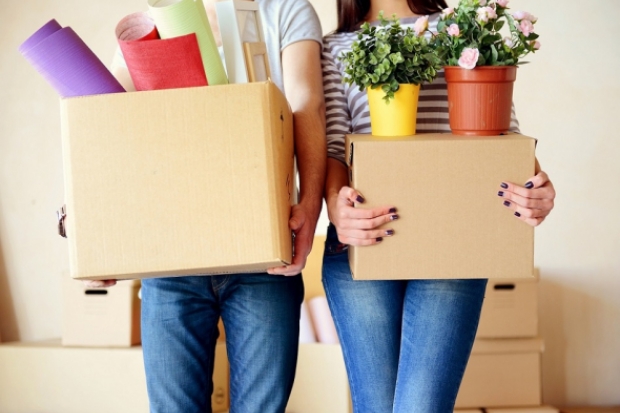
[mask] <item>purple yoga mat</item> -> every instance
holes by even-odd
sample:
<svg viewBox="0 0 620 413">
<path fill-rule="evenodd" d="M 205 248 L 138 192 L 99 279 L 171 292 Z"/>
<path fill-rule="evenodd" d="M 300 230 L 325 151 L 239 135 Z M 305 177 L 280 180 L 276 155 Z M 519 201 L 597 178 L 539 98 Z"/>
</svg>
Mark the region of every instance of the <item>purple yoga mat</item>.
<svg viewBox="0 0 620 413">
<path fill-rule="evenodd" d="M 51 20 L 42 27 L 30 37 L 19 47 L 19 51 L 54 88 L 63 97 L 69 97 L 111 93 L 126 92 L 106 67 L 70 27 L 62 28 L 55 20 Z"/>
</svg>

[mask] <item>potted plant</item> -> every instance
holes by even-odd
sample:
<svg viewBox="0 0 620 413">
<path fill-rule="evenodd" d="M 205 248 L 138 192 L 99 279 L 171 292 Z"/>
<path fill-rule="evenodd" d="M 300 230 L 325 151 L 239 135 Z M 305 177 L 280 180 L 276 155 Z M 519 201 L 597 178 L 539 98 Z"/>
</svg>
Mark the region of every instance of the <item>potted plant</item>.
<svg viewBox="0 0 620 413">
<path fill-rule="evenodd" d="M 445 77 L 447 82 L 450 125 L 453 133 L 467 135 L 498 135 L 509 130 L 512 106 L 512 92 L 518 66 L 522 57 L 539 49 L 538 35 L 533 31 L 537 18 L 526 12 L 508 13 L 508 0 L 460 0 L 457 7 L 443 10 L 437 27 L 438 33 L 435 37 L 434 43 L 445 67 Z"/>
<path fill-rule="evenodd" d="M 380 26 L 372 26 L 367 23 L 362 24 L 357 40 L 352 44 L 352 49 L 340 56 L 344 66 L 344 83 L 357 85 L 359 89 L 367 91 L 371 121 L 371 133 L 376 136 L 403 136 L 415 134 L 418 98 L 421 82 L 433 82 L 441 68 L 441 62 L 433 46 L 425 36 L 428 29 L 428 17 L 420 17 L 413 28 L 403 28 L 394 14 L 391 20 L 385 19 L 381 11 L 379 15 Z"/>
</svg>

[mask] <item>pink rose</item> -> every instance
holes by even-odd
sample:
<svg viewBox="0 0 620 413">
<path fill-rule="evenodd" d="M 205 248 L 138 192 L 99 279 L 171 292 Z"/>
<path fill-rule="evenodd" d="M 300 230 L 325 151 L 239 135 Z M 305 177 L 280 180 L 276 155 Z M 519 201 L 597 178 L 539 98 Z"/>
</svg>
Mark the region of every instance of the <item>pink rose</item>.
<svg viewBox="0 0 620 413">
<path fill-rule="evenodd" d="M 479 0 L 479 5 L 482 6 L 486 6 L 487 2 L 487 0 Z"/>
<path fill-rule="evenodd" d="M 504 8 L 506 8 L 509 2 L 509 0 L 495 0 L 496 4 Z"/>
<path fill-rule="evenodd" d="M 534 49 L 535 50 L 539 50 L 541 46 L 540 42 L 536 40 L 537 41 L 533 41 L 532 40 L 531 45 Z"/>
<path fill-rule="evenodd" d="M 521 21 L 526 20 L 531 22 L 535 24 L 538 19 L 538 18 L 531 14 L 527 12 L 521 11 L 516 11 L 513 15 L 514 19 L 518 21 Z"/>
<path fill-rule="evenodd" d="M 460 57 L 458 61 L 459 66 L 465 69 L 473 69 L 476 65 L 479 57 L 479 53 L 478 49 L 474 48 L 465 48 L 462 52 Z"/>
<path fill-rule="evenodd" d="M 511 37 L 505 37 L 503 40 L 504 44 L 509 48 L 513 48 L 514 47 L 514 43 Z"/>
<path fill-rule="evenodd" d="M 447 32 L 450 36 L 458 37 L 460 33 L 460 30 L 458 25 L 456 24 L 452 24 L 448 27 Z"/>
<path fill-rule="evenodd" d="M 414 30 L 416 35 L 418 36 L 428 29 L 428 22 L 429 16 L 423 16 L 418 18 L 414 24 Z"/>
<path fill-rule="evenodd" d="M 450 7 L 443 9 L 441 13 L 441 18 L 444 20 L 450 17 L 454 14 L 454 7 Z"/>
<path fill-rule="evenodd" d="M 476 14 L 477 12 L 477 19 L 479 22 L 486 23 L 490 20 L 498 18 L 497 17 L 497 15 L 494 9 L 490 7 L 482 7 L 477 9 Z"/>
<path fill-rule="evenodd" d="M 518 30 L 522 32 L 525 37 L 529 36 L 530 34 L 534 32 L 534 27 L 532 23 L 528 20 L 522 20 L 518 26 L 517 27 Z"/>
</svg>

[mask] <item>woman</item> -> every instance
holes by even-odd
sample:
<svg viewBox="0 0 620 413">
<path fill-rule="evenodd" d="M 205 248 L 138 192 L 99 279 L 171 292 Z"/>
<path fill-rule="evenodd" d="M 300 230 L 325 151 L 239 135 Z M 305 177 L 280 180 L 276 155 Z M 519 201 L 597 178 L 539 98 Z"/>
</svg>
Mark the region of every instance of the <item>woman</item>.
<svg viewBox="0 0 620 413">
<path fill-rule="evenodd" d="M 348 133 L 371 133 L 366 94 L 355 87 L 342 84 L 343 66 L 336 56 L 349 49 L 357 36 L 354 32 L 363 21 L 374 21 L 382 9 L 385 16 L 398 15 L 403 26 L 413 25 L 418 16 L 430 15 L 428 28 L 435 32 L 440 10 L 448 6 L 443 0 L 338 0 L 338 30 L 324 38 L 322 61 L 327 115 L 328 164 L 325 196 L 330 220 L 323 264 L 323 283 L 341 342 L 350 383 L 354 412 L 359 413 L 416 412 L 452 412 L 457 394 L 475 336 L 486 285 L 486 279 L 457 280 L 353 281 L 347 258 L 347 245 L 369 245 L 390 241 L 385 237 L 398 236 L 389 228 L 377 229 L 382 225 L 399 218 L 396 204 L 370 209 L 353 207 L 353 201 L 364 202 L 362 194 L 348 186 L 347 171 L 344 161 L 344 135 Z M 537 165 L 535 175 L 523 186 L 502 182 L 497 194 L 506 199 L 504 205 L 513 210 L 515 218 L 534 226 L 540 224 L 552 209 L 555 195 L 552 183 Z M 442 74 L 433 84 L 422 85 L 420 96 L 423 109 L 418 112 L 417 133 L 449 132 L 446 84 Z M 511 130 L 518 131 L 518 124 L 513 114 Z"/>
</svg>

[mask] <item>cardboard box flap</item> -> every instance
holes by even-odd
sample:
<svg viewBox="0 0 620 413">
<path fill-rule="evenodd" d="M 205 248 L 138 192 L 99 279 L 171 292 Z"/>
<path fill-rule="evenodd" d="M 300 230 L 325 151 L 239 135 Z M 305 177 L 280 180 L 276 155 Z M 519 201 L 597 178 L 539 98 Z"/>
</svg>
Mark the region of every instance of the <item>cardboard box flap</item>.
<svg viewBox="0 0 620 413">
<path fill-rule="evenodd" d="M 288 222 L 293 181 L 292 117 L 286 99 L 272 82 L 214 86 L 103 95 L 64 99 L 60 101 L 67 210 L 66 226 L 69 243 L 72 278 L 103 279 L 112 275 L 116 278 L 143 278 L 155 276 L 264 271 L 268 267 L 290 263 L 292 252 Z"/>
</svg>

